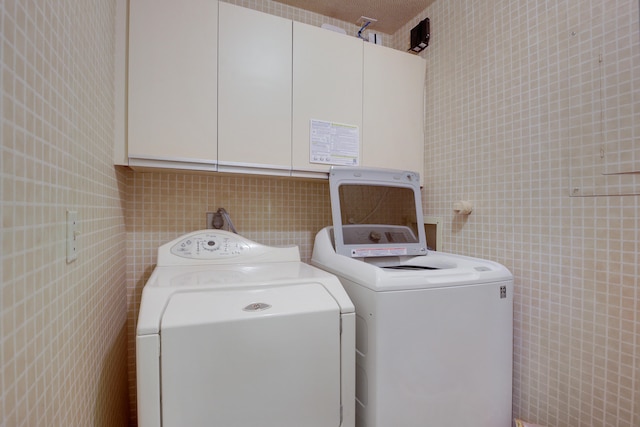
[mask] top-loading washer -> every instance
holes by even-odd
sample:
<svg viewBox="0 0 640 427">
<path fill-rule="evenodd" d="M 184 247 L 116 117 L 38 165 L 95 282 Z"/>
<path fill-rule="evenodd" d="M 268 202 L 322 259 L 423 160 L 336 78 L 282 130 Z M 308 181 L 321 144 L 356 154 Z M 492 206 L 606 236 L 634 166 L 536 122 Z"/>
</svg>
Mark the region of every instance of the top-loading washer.
<svg viewBox="0 0 640 427">
<path fill-rule="evenodd" d="M 337 275 L 356 308 L 356 427 L 442 427 L 468 425 L 480 427 L 511 427 L 512 377 L 513 277 L 505 267 L 494 262 L 426 250 L 418 175 L 414 172 L 342 167 L 330 171 L 330 190 L 334 225 L 323 229 L 316 235 L 311 264 Z"/>
<path fill-rule="evenodd" d="M 353 427 L 354 423 L 355 314 L 353 305 L 335 276 L 301 262 L 298 247 L 280 248 L 263 246 L 235 234 L 220 230 L 202 230 L 185 235 L 158 248 L 158 263 L 143 290 L 136 333 L 138 419 L 140 427 L 194 427 L 203 426 L 242 427 L 257 425 L 270 427 L 331 426 Z"/>
</svg>

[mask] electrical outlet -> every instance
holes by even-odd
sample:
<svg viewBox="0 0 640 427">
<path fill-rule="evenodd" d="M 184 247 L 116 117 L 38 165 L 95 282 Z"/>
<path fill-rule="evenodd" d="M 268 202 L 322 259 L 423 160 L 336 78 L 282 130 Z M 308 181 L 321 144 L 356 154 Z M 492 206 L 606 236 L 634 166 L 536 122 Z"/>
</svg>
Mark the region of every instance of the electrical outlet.
<svg viewBox="0 0 640 427">
<path fill-rule="evenodd" d="M 66 260 L 68 264 L 76 260 L 78 256 L 78 238 L 79 234 L 78 227 L 78 215 L 77 211 L 73 211 L 67 210 L 66 215 L 67 230 L 66 237 L 67 235 L 66 244 L 67 247 L 66 252 Z"/>
<path fill-rule="evenodd" d="M 206 228 L 209 229 L 213 229 L 213 217 L 214 219 L 215 212 L 206 212 Z"/>
</svg>

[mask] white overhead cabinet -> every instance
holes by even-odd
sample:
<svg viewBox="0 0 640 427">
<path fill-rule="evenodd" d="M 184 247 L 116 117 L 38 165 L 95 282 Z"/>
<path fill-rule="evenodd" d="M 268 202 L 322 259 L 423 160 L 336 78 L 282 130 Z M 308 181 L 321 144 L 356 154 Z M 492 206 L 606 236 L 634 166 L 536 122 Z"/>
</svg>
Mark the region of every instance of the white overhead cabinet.
<svg viewBox="0 0 640 427">
<path fill-rule="evenodd" d="M 315 120 L 354 126 L 360 131 L 362 127 L 362 67 L 363 43 L 360 39 L 343 35 L 320 28 L 300 23 L 293 22 L 293 121 L 292 136 L 293 175 L 312 176 L 314 172 L 328 173 L 330 165 L 311 160 L 310 143 L 310 120 Z M 363 156 L 361 142 L 357 157 Z"/>
<path fill-rule="evenodd" d="M 173 0 L 132 0 L 130 4 L 129 27 L 128 123 L 128 152 L 129 164 L 133 166 L 152 166 L 159 165 L 187 169 L 215 170 L 217 158 L 217 69 L 218 5 L 216 1 L 206 0 L 190 0 L 177 2 Z"/>
<path fill-rule="evenodd" d="M 216 0 L 130 0 L 129 23 L 128 132 L 127 158 L 129 166 L 320 177 L 326 178 L 330 165 L 311 144 L 311 130 L 326 132 L 325 125 L 339 136 L 334 158 L 350 159 L 361 166 L 406 169 L 423 173 L 424 136 L 423 119 L 425 61 L 417 56 L 364 42 L 359 39 Z"/>
<path fill-rule="evenodd" d="M 422 181 L 424 173 L 424 88 L 426 65 L 425 60 L 418 56 L 368 43 L 364 43 L 364 75 L 363 112 L 363 163 L 368 166 L 419 171 Z"/>
<path fill-rule="evenodd" d="M 290 174 L 291 164 L 291 141 L 292 21 L 220 1 L 219 5 L 218 144 L 219 171 L 240 171 L 251 173 Z"/>
</svg>

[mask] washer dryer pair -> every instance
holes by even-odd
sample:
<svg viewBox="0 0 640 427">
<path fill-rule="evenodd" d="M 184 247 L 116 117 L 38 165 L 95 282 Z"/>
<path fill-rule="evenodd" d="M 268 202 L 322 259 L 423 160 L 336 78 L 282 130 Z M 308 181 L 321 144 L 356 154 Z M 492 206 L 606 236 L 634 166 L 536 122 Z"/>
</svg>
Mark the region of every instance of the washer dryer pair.
<svg viewBox="0 0 640 427">
<path fill-rule="evenodd" d="M 512 377 L 513 277 L 503 265 L 484 260 L 428 251 L 424 232 L 418 174 L 412 172 L 342 167 L 330 171 L 330 189 L 334 227 L 323 228 L 316 236 L 312 259 L 312 264 L 338 277 L 356 307 L 356 427 L 455 427 L 471 425 L 478 427 L 511 427 Z"/>
<path fill-rule="evenodd" d="M 276 248 L 263 246 L 235 234 L 219 230 L 204 230 L 185 235 L 159 248 L 157 265 L 143 290 L 136 335 L 138 422 L 139 427 L 243 427 L 256 425 L 266 427 L 354 427 L 355 314 L 353 305 L 336 277 L 300 261 L 298 247 Z"/>
</svg>

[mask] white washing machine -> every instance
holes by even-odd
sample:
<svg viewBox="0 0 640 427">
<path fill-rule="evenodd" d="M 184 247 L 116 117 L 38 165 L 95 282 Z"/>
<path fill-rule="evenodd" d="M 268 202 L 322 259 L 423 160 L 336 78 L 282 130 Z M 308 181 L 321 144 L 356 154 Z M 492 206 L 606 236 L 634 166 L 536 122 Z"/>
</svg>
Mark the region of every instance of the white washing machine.
<svg viewBox="0 0 640 427">
<path fill-rule="evenodd" d="M 200 426 L 239 427 L 258 425 L 265 427 L 350 427 L 354 425 L 355 355 L 355 319 L 354 306 L 335 276 L 301 262 L 297 247 L 277 248 L 260 245 L 235 234 L 220 230 L 204 230 L 185 235 L 159 248 L 157 266 L 143 289 L 136 336 L 138 419 L 140 427 L 196 427 Z"/>
<path fill-rule="evenodd" d="M 356 427 L 454 427 L 470 425 L 477 427 L 511 427 L 512 379 L 513 277 L 506 268 L 494 262 L 427 250 L 423 224 L 418 176 L 413 172 L 334 167 L 329 175 L 334 226 L 323 229 L 316 236 L 311 264 L 338 276 L 356 308 Z"/>
</svg>

